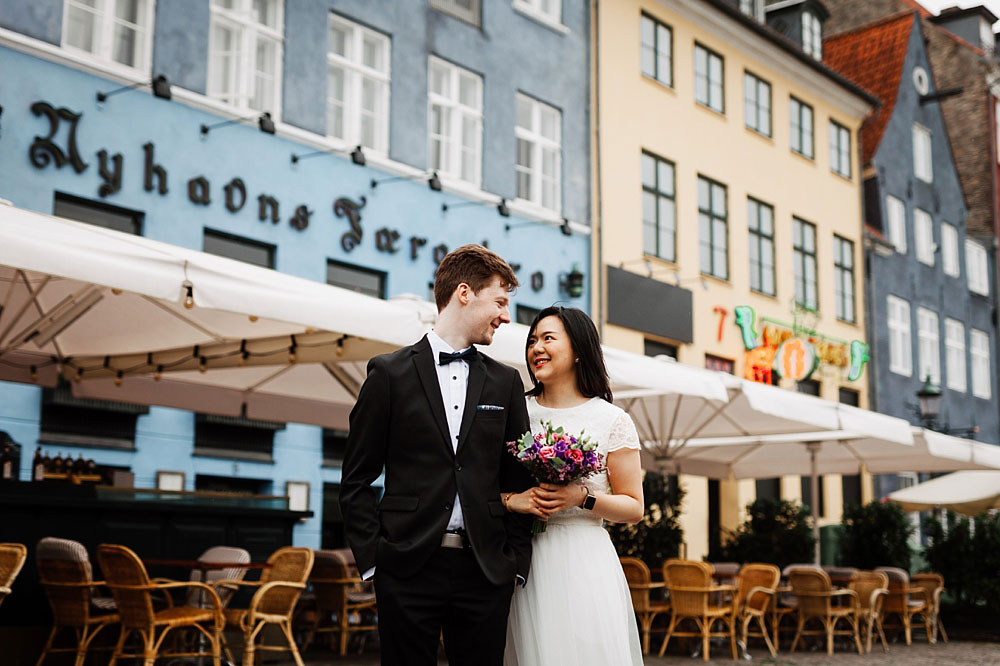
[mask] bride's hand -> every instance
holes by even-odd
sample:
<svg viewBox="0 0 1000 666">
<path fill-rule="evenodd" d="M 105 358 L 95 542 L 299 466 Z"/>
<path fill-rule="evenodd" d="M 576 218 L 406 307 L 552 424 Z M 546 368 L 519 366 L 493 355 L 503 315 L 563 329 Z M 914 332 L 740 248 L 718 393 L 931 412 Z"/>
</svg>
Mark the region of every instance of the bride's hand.
<svg viewBox="0 0 1000 666">
<path fill-rule="evenodd" d="M 522 493 L 515 493 L 510 495 L 506 504 L 508 510 L 513 512 L 533 515 L 543 520 L 548 518 L 548 514 L 541 508 L 539 498 L 540 488 L 534 487 Z"/>
<path fill-rule="evenodd" d="M 538 502 L 543 511 L 549 515 L 566 509 L 580 506 L 586 496 L 586 492 L 580 483 L 572 483 L 565 485 L 542 483 L 538 489 Z"/>
</svg>

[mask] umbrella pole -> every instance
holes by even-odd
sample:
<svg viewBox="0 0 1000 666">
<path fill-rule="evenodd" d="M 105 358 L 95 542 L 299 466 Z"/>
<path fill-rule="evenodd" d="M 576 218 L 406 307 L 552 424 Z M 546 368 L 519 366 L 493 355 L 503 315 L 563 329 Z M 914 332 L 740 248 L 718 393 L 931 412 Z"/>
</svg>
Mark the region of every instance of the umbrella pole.
<svg viewBox="0 0 1000 666">
<path fill-rule="evenodd" d="M 816 457 L 821 445 L 819 442 L 808 442 L 806 445 L 809 451 L 810 457 L 810 472 L 811 476 L 810 480 L 811 488 L 811 509 L 813 521 L 812 530 L 815 542 L 814 547 L 814 562 L 818 567 L 821 563 L 820 534 L 818 522 L 819 517 L 818 513 L 819 499 L 819 482 Z"/>
</svg>

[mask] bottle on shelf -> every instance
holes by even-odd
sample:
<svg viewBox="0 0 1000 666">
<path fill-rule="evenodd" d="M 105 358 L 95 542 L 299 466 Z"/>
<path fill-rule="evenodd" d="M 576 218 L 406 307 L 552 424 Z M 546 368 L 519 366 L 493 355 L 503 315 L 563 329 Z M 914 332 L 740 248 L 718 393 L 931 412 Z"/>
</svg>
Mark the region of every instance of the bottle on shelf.
<svg viewBox="0 0 1000 666">
<path fill-rule="evenodd" d="M 81 454 L 79 454 L 77 459 L 72 462 L 71 473 L 75 475 L 82 475 L 86 474 L 87 465 Z"/>
<path fill-rule="evenodd" d="M 62 456 L 61 452 L 57 452 L 56 457 L 52 459 L 50 468 L 49 472 L 56 474 L 61 474 L 65 472 L 65 462 Z"/>
<path fill-rule="evenodd" d="M 44 460 L 40 446 L 36 448 L 36 450 L 32 462 L 32 479 L 35 481 L 39 481 L 43 480 L 45 469 Z"/>
<path fill-rule="evenodd" d="M 0 478 L 5 479 L 13 479 L 13 457 L 11 447 L 5 444 L 2 451 L 0 454 Z"/>
</svg>

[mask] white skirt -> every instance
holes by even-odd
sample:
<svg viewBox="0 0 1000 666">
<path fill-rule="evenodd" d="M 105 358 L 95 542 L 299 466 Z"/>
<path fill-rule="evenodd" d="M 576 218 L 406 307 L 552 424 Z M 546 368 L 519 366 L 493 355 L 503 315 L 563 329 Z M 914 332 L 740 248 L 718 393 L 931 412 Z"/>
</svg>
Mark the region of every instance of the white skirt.
<svg viewBox="0 0 1000 666">
<path fill-rule="evenodd" d="M 626 580 L 619 559 L 608 534 L 602 526 L 591 524 L 562 524 L 550 522 L 545 532 L 534 535 L 530 572 L 527 586 L 515 588 L 509 616 L 504 666 L 642 666 L 643 662 L 637 625 Z"/>
</svg>

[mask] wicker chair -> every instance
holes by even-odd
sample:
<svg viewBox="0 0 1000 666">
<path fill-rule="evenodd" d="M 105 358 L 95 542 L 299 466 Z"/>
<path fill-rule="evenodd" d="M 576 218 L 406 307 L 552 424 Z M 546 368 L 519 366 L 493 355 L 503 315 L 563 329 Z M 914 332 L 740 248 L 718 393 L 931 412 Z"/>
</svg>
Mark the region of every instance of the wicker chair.
<svg viewBox="0 0 1000 666">
<path fill-rule="evenodd" d="M 671 637 L 700 637 L 702 641 L 702 656 L 705 662 L 709 660 L 709 643 L 711 637 L 729 637 L 733 660 L 738 659 L 735 633 L 737 596 L 735 586 L 712 586 L 712 566 L 708 563 L 688 560 L 670 559 L 664 565 L 664 577 L 670 596 L 671 617 L 667 632 L 659 652 L 662 658 Z M 686 618 L 697 624 L 698 631 L 678 632 L 675 627 Z M 730 603 L 723 605 L 711 604 L 712 594 L 730 593 Z M 728 625 L 728 631 L 712 632 L 712 626 L 719 620 Z"/>
<path fill-rule="evenodd" d="M 23 544 L 15 543 L 0 543 L 0 604 L 11 592 L 11 588 L 26 559 L 27 552 L 26 548 Z"/>
<path fill-rule="evenodd" d="M 349 635 L 356 632 L 377 631 L 377 625 L 373 620 L 376 610 L 375 595 L 362 580 L 342 552 L 334 550 L 317 550 L 310 580 L 315 599 L 315 619 L 301 647 L 302 652 L 306 650 L 317 633 L 336 633 L 339 639 L 339 653 L 342 657 L 347 651 Z M 372 620 L 368 623 L 350 624 L 350 617 L 356 614 L 361 618 L 366 612 Z M 333 623 L 324 625 L 330 619 Z"/>
<path fill-rule="evenodd" d="M 783 621 L 786 617 L 791 617 L 797 611 L 798 599 L 794 596 L 788 583 L 788 579 L 791 571 L 797 568 L 813 569 L 820 570 L 815 564 L 791 564 L 781 570 L 781 577 L 776 597 L 771 606 L 772 614 L 772 621 L 773 643 L 776 649 L 780 649 L 780 634 Z M 785 628 L 786 633 L 794 632 L 794 628 Z"/>
<path fill-rule="evenodd" d="M 253 666 L 257 650 L 291 652 L 297 666 L 303 666 L 303 662 L 293 638 L 291 627 L 292 614 L 298 599 L 308 580 L 314 562 L 314 553 L 311 549 L 299 547 L 283 547 L 271 555 L 259 581 L 224 581 L 217 583 L 215 587 L 234 589 L 240 586 L 258 587 L 247 609 L 236 609 L 228 608 L 224 610 L 226 626 L 241 631 L 242 637 L 244 666 Z M 267 624 L 277 624 L 286 638 L 287 646 L 257 644 L 257 639 Z M 228 647 L 226 647 L 227 658 L 233 660 Z"/>
<path fill-rule="evenodd" d="M 197 558 L 199 562 L 212 563 L 223 563 L 248 564 L 251 560 L 250 554 L 246 549 L 226 546 L 215 546 L 206 550 Z M 208 570 L 205 574 L 205 580 L 201 579 L 201 573 L 197 571 L 192 571 L 190 581 L 203 582 L 211 586 L 223 581 L 242 581 L 246 573 L 246 568 L 236 566 L 228 568 Z M 200 590 L 192 589 L 187 596 L 186 605 L 194 607 L 209 607 Z M 233 595 L 233 589 L 217 587 L 216 591 L 224 609 Z"/>
<path fill-rule="evenodd" d="M 118 607 L 122 628 L 109 666 L 114 666 L 119 658 L 142 658 L 145 666 L 152 666 L 160 653 L 165 638 L 175 629 L 196 628 L 209 642 L 211 652 L 163 652 L 164 656 L 185 657 L 212 656 L 214 666 L 220 666 L 221 633 L 224 623 L 221 604 L 214 589 L 201 582 L 151 582 L 142 562 L 135 553 L 125 546 L 102 544 L 98 547 L 98 561 Z M 152 593 L 176 588 L 200 588 L 212 603 L 212 608 L 169 607 L 158 611 L 153 610 Z M 125 653 L 125 641 L 134 631 L 142 637 L 142 653 Z"/>
<path fill-rule="evenodd" d="M 850 583 L 850 588 L 858 594 L 859 620 L 866 642 L 866 652 L 871 653 L 873 635 L 873 631 L 877 630 L 885 652 L 889 652 L 884 632 L 882 619 L 884 598 L 888 591 L 888 577 L 884 572 L 858 571 L 854 575 Z"/>
<path fill-rule="evenodd" d="M 914 585 L 923 588 L 930 597 L 930 602 L 931 624 L 933 632 L 933 638 L 932 643 L 936 642 L 939 632 L 945 643 L 949 640 L 943 624 L 940 618 L 940 598 L 944 590 L 944 579 L 941 574 L 933 573 L 922 573 L 911 576 L 911 581 Z"/>
<path fill-rule="evenodd" d="M 651 629 L 653 622 L 658 615 L 669 612 L 670 607 L 669 602 L 661 600 L 654 600 L 650 598 L 651 591 L 655 589 L 664 589 L 666 584 L 662 582 L 652 583 L 650 570 L 644 562 L 636 558 L 628 557 L 621 557 L 620 561 L 629 587 L 633 608 L 638 618 L 643 640 L 642 645 L 643 655 L 648 654 Z"/>
<path fill-rule="evenodd" d="M 931 597 L 922 587 L 910 586 L 909 574 L 904 569 L 893 567 L 880 567 L 875 569 L 888 575 L 888 593 L 885 599 L 883 608 L 884 618 L 895 616 L 899 619 L 899 624 L 884 624 L 885 627 L 897 629 L 902 626 L 905 634 L 906 644 L 910 645 L 912 641 L 912 632 L 913 618 L 918 615 L 922 617 L 929 644 L 933 642 L 934 638 L 931 622 Z"/>
<path fill-rule="evenodd" d="M 790 650 L 794 652 L 800 637 L 809 635 L 826 636 L 827 655 L 833 655 L 834 637 L 838 635 L 853 636 L 859 654 L 864 654 L 859 635 L 858 595 L 855 591 L 848 589 L 833 590 L 828 574 L 820 568 L 793 568 L 789 575 L 792 592 L 798 599 L 797 609 L 798 621 L 796 634 Z M 819 620 L 824 628 L 815 630 L 806 630 L 804 625 L 813 619 Z M 839 597 L 849 597 L 850 604 L 835 606 L 832 601 Z M 840 620 L 847 620 L 851 627 L 849 630 L 837 630 L 836 626 Z"/>
<path fill-rule="evenodd" d="M 101 630 L 119 622 L 118 613 L 96 612 L 92 602 L 92 594 L 97 587 L 105 585 L 103 581 L 93 581 L 92 569 L 86 549 L 79 542 L 51 537 L 47 537 L 40 540 L 36 548 L 36 563 L 40 580 L 50 604 L 53 617 L 53 626 L 36 666 L 41 666 L 50 653 L 75 652 L 75 666 L 82 666 L 91 643 Z M 75 648 L 52 648 L 56 636 L 65 629 L 72 629 L 76 640 Z"/>
<path fill-rule="evenodd" d="M 741 634 L 744 645 L 748 645 L 747 640 L 750 635 L 763 638 L 772 657 L 777 654 L 765 623 L 766 616 L 773 603 L 781 573 L 775 565 L 755 563 L 742 566 L 737 579 L 738 618 L 741 624 Z M 761 633 L 750 633 L 750 624 L 756 618 Z"/>
</svg>

